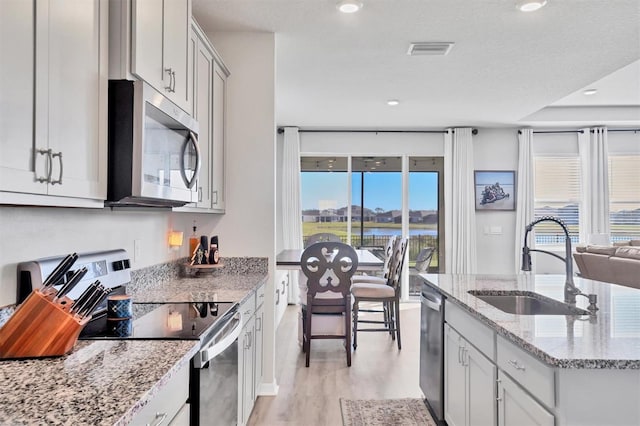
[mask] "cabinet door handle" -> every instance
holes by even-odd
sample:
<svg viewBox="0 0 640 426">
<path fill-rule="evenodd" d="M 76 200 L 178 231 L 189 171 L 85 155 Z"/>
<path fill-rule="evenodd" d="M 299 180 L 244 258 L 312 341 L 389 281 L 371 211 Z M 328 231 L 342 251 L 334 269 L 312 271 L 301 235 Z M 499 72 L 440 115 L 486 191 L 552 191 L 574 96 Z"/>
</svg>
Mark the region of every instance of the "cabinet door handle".
<svg viewBox="0 0 640 426">
<path fill-rule="evenodd" d="M 462 364 L 462 360 L 461 356 L 462 350 L 462 346 L 459 345 L 458 350 L 458 363 L 461 364 Z"/>
<path fill-rule="evenodd" d="M 165 72 L 167 73 L 169 77 L 169 81 L 168 86 L 165 86 L 165 90 L 168 92 L 172 92 L 172 82 L 174 74 L 172 68 L 165 68 Z"/>
<path fill-rule="evenodd" d="M 60 168 L 58 180 L 54 180 L 50 181 L 51 185 L 60 184 L 62 184 L 63 170 L 63 165 L 62 152 L 57 152 L 59 153 L 51 154 L 52 159 L 54 157 L 58 157 L 59 161 L 59 164 Z"/>
<path fill-rule="evenodd" d="M 277 300 L 276 298 L 276 305 L 279 305 L 280 299 L 280 291 L 278 288 L 276 291 Z"/>
<path fill-rule="evenodd" d="M 508 363 L 512 366 L 517 370 L 525 371 L 525 367 L 519 364 L 517 360 L 508 360 Z"/>
<path fill-rule="evenodd" d="M 163 413 L 157 412 L 155 418 L 154 422 L 151 424 L 148 425 L 152 426 L 158 426 L 162 424 L 167 417 L 167 413 Z"/>
<path fill-rule="evenodd" d="M 45 171 L 47 176 L 42 177 L 38 177 L 36 174 L 36 181 L 40 183 L 47 183 L 51 182 L 52 166 L 52 150 L 50 149 L 47 150 L 39 149 L 35 152 L 42 155 L 45 155 L 46 161 L 46 167 Z M 34 172 L 35 170 L 35 163 L 34 165 Z"/>
<path fill-rule="evenodd" d="M 200 185 L 198 188 L 198 202 L 202 202 L 203 193 L 202 188 Z"/>
<path fill-rule="evenodd" d="M 214 201 L 213 200 L 213 204 L 218 204 L 218 192 L 217 190 L 212 192 L 212 196 Z"/>
<path fill-rule="evenodd" d="M 284 279 L 282 282 L 282 289 L 281 291 L 283 295 L 285 292 L 286 281 Z"/>
<path fill-rule="evenodd" d="M 173 93 L 175 93 L 176 78 L 175 77 L 175 71 L 172 71 L 171 74 L 173 83 L 171 91 Z"/>
<path fill-rule="evenodd" d="M 465 348 L 463 348 L 463 352 L 462 355 L 463 363 L 462 361 L 463 366 L 467 366 L 469 365 L 468 360 L 468 350 Z"/>
<path fill-rule="evenodd" d="M 261 331 L 262 327 L 262 319 L 261 317 L 257 317 L 256 320 L 256 331 Z"/>
</svg>

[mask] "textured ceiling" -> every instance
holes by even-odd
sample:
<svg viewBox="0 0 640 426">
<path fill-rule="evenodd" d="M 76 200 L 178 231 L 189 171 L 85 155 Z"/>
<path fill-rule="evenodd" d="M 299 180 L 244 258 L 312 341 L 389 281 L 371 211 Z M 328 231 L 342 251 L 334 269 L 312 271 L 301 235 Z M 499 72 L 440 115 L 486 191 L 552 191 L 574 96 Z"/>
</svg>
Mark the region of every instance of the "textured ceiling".
<svg viewBox="0 0 640 426">
<path fill-rule="evenodd" d="M 365 6 L 359 13 L 348 15 L 338 13 L 335 0 L 193 0 L 194 15 L 205 31 L 267 31 L 276 33 L 276 98 L 278 125 L 294 125 L 306 128 L 328 128 L 423 129 L 453 126 L 513 126 L 528 125 L 563 126 L 583 124 L 640 125 L 640 0 L 549 0 L 547 6 L 534 13 L 521 13 L 515 7 L 515 0 L 362 0 Z M 452 41 L 456 44 L 447 56 L 407 56 L 409 43 L 417 41 Z M 598 86 L 599 92 L 590 98 L 573 92 Z M 400 106 L 386 106 L 387 99 L 400 99 Z M 591 114 L 579 115 L 588 106 Z"/>
</svg>

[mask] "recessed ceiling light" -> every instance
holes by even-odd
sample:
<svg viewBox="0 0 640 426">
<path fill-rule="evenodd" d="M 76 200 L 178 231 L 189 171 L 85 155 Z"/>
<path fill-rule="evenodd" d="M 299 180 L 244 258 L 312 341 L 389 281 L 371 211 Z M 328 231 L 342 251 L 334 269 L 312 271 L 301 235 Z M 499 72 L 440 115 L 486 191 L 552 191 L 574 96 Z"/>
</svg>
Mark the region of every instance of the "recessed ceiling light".
<svg viewBox="0 0 640 426">
<path fill-rule="evenodd" d="M 342 0 L 337 3 L 337 7 L 340 12 L 345 13 L 354 13 L 358 11 L 363 7 L 363 3 L 359 1 L 355 0 Z"/>
<path fill-rule="evenodd" d="M 583 94 L 588 96 L 593 95 L 597 93 L 597 89 L 591 88 L 593 89 L 588 89 L 583 92 Z"/>
<path fill-rule="evenodd" d="M 547 0 L 522 0 L 518 2 L 517 6 L 520 11 L 526 12 L 530 12 L 535 11 L 545 6 L 547 2 Z"/>
<path fill-rule="evenodd" d="M 396 106 L 400 104 L 399 100 L 393 99 L 387 101 L 387 105 L 392 106 Z"/>
</svg>

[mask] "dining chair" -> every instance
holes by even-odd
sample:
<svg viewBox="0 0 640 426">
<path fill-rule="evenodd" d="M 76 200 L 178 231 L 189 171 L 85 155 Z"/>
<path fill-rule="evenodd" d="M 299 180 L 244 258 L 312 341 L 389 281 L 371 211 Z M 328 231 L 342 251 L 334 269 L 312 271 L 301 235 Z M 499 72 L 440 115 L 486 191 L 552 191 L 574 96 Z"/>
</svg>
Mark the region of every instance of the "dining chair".
<svg viewBox="0 0 640 426">
<path fill-rule="evenodd" d="M 341 242 L 341 238 L 339 236 L 332 233 L 316 233 L 309 236 L 305 242 L 304 248 L 308 247 L 313 244 L 320 242 Z"/>
<path fill-rule="evenodd" d="M 339 242 L 320 242 L 310 246 L 303 251 L 301 258 L 301 270 L 307 278 L 307 287 L 306 304 L 302 304 L 303 334 L 303 350 L 306 354 L 306 367 L 309 367 L 311 347 L 311 339 L 344 339 L 348 366 L 351 366 L 351 295 L 350 291 L 351 279 L 358 266 L 358 259 L 356 251 L 349 245 Z M 313 334 L 313 314 L 339 314 L 344 316 L 344 334 Z"/>
<path fill-rule="evenodd" d="M 397 341 L 398 349 L 401 349 L 401 343 L 399 301 L 401 294 L 401 276 L 408 242 L 408 238 L 401 238 L 395 242 L 389 275 L 385 283 L 361 282 L 352 284 L 351 293 L 354 299 L 353 310 L 353 349 L 357 349 L 357 331 L 368 332 L 375 332 L 380 331 L 387 332 L 391 335 L 392 339 Z M 371 320 L 359 319 L 359 312 L 383 313 L 383 320 Z M 360 302 L 378 302 L 382 304 L 382 309 L 360 309 Z M 357 324 L 381 324 L 384 328 L 359 328 Z"/>
<path fill-rule="evenodd" d="M 354 275 L 352 278 L 352 283 L 359 283 L 363 282 L 381 284 L 386 284 L 388 278 L 396 240 L 396 236 L 391 236 L 388 241 L 384 252 L 385 256 L 382 271 L 382 276 L 370 275 L 363 274 L 359 275 Z"/>
</svg>

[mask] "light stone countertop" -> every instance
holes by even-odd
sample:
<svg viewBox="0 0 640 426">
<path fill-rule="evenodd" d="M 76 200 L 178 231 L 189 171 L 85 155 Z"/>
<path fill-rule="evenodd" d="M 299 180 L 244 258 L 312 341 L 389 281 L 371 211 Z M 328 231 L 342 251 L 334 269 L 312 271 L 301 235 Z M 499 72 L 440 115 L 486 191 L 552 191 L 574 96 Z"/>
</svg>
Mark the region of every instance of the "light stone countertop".
<svg viewBox="0 0 640 426">
<path fill-rule="evenodd" d="M 0 425 L 127 425 L 132 419 L 158 392 L 171 377 L 183 367 L 188 368 L 190 360 L 200 347 L 197 341 L 174 341 L 111 340 L 107 341 L 79 341 L 70 354 L 62 357 L 41 359 L 0 361 Z"/>
<path fill-rule="evenodd" d="M 36 424 L 59 425 L 128 425 L 134 415 L 142 409 L 180 368 L 189 366 L 189 361 L 199 349 L 199 341 L 125 340 L 111 340 L 89 341 L 77 341 L 71 354 L 61 357 L 41 359 L 0 361 L 0 424 L 17 425 Z M 198 301 L 241 302 L 268 279 L 268 274 L 260 269 L 243 271 L 234 267 L 201 277 L 177 277 L 172 273 L 164 274 L 169 268 L 160 265 L 137 275 L 128 290 L 134 302 L 183 302 Z"/>
<path fill-rule="evenodd" d="M 511 276 L 432 274 L 420 274 L 431 286 L 437 288 L 451 301 L 467 311 L 501 335 L 546 363 L 561 368 L 617 369 L 640 369 L 640 290 L 618 285 L 578 278 L 574 279 L 577 287 L 584 293 L 598 295 L 598 310 L 595 316 L 545 315 L 517 315 L 504 312 L 468 293 L 471 290 L 511 290 L 532 291 L 562 302 L 564 295 L 564 275 L 515 275 Z M 577 297 L 577 307 L 586 309 L 588 303 L 585 297 Z"/>
</svg>

